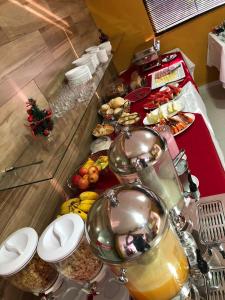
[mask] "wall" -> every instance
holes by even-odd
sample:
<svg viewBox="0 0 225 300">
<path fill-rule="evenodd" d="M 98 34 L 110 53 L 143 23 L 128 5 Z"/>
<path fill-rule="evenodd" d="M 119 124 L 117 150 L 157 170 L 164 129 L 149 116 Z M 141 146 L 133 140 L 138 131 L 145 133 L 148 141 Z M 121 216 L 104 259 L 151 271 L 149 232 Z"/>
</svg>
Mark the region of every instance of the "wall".
<svg viewBox="0 0 225 300">
<path fill-rule="evenodd" d="M 66 70 L 72 68 L 71 62 L 81 54 L 89 46 L 95 44 L 98 39 L 98 32 L 94 22 L 83 0 L 27 0 L 26 2 L 22 0 L 0 0 L 0 96 L 0 134 L 1 138 L 0 143 L 1 154 L 0 161 L 0 170 L 9 166 L 25 164 L 35 160 L 42 159 L 46 161 L 45 157 L 55 152 L 59 156 L 65 149 L 54 147 L 53 152 L 46 150 L 46 145 L 41 145 L 32 138 L 31 133 L 25 125 L 27 117 L 25 103 L 28 97 L 32 97 L 37 100 L 39 106 L 47 108 L 49 105 L 49 100 L 61 84 Z M 43 176 L 47 177 L 53 175 L 49 168 L 45 171 L 42 167 Z M 62 123 L 53 131 L 57 133 L 66 125 Z M 61 145 L 65 145 L 66 133 L 60 137 L 63 139 Z M 56 133 L 55 138 L 59 138 Z M 70 123 L 75 120 L 69 120 Z M 58 163 L 55 162 L 56 167 Z"/>
<path fill-rule="evenodd" d="M 147 45 L 145 41 L 152 37 L 153 31 L 149 22 L 145 9 L 141 0 L 106 1 L 102 0 L 85 0 L 96 22 L 97 26 L 101 28 L 113 38 L 121 34 L 123 38 L 117 51 L 115 58 L 115 63 L 119 71 L 126 69 L 129 64 L 133 53 L 137 48 L 140 49 Z M 218 72 L 213 68 L 206 67 L 207 43 L 207 36 L 212 27 L 218 24 L 224 19 L 225 13 L 225 5 L 208 13 L 179 26 L 176 28 L 160 36 L 162 48 L 162 52 L 178 47 L 182 49 L 187 55 L 196 65 L 195 80 L 200 85 L 218 79 Z"/>
</svg>

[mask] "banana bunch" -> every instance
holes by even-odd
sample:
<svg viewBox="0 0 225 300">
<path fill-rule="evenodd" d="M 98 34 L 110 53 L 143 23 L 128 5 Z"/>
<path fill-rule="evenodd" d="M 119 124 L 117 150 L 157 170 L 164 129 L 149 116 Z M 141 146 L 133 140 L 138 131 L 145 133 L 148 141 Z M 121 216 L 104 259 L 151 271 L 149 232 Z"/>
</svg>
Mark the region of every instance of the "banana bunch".
<svg viewBox="0 0 225 300">
<path fill-rule="evenodd" d="M 60 215 L 58 215 L 58 217 L 62 215 L 70 213 L 74 213 L 79 214 L 81 218 L 85 221 L 86 221 L 88 212 L 94 203 L 99 197 L 99 194 L 95 192 L 89 191 L 84 191 L 86 192 L 82 192 L 79 196 L 79 198 L 73 198 L 66 201 L 61 205 L 60 211 Z"/>
</svg>

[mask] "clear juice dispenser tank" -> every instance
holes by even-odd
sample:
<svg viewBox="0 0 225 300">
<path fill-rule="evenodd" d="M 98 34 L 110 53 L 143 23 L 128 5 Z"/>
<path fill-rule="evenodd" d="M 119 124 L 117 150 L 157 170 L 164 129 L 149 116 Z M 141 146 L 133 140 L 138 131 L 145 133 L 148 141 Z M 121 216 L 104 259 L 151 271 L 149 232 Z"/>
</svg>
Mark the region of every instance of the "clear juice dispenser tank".
<svg viewBox="0 0 225 300">
<path fill-rule="evenodd" d="M 86 231 L 87 239 L 94 253 L 104 262 L 111 266 L 112 271 L 117 275 L 119 279 L 125 283 L 131 295 L 137 300 L 168 300 L 178 295 L 187 282 L 189 272 L 188 263 L 182 247 L 176 235 L 170 225 L 166 208 L 157 196 L 148 189 L 137 184 L 130 184 L 123 186 L 118 186 L 105 192 L 98 201 L 96 201 L 89 213 L 86 225 Z"/>
<path fill-rule="evenodd" d="M 136 127 L 132 128 L 126 128 L 113 142 L 109 150 L 109 164 L 111 169 L 115 174 L 121 183 L 130 183 L 138 180 L 143 184 L 148 187 L 162 199 L 169 210 L 176 207 L 179 211 L 183 208 L 184 202 L 182 188 L 171 158 L 167 145 L 166 140 L 161 137 L 158 133 L 151 129 L 146 127 Z"/>
</svg>

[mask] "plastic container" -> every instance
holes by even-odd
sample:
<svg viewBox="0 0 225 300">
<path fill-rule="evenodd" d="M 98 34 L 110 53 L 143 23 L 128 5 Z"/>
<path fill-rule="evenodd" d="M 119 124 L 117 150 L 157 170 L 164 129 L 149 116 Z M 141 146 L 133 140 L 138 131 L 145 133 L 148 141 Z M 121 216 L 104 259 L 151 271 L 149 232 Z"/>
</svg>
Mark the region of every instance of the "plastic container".
<svg viewBox="0 0 225 300">
<path fill-rule="evenodd" d="M 94 205 L 89 213 L 86 225 L 87 238 L 91 246 L 94 253 L 104 262 L 111 266 L 112 271 L 114 272 L 120 282 L 125 284 L 129 290 L 130 294 L 137 300 L 169 300 L 180 294 L 188 282 L 189 272 L 188 262 L 183 249 L 176 234 L 173 230 L 168 217 L 168 213 L 164 205 L 157 196 L 145 187 L 137 184 L 131 184 L 123 186 L 118 186 L 106 191 Z"/>
<path fill-rule="evenodd" d="M 27 227 L 19 230 L 13 233 L 1 244 L 0 249 L 0 276 L 2 276 L 6 279 L 12 284 L 21 290 L 32 293 L 37 295 L 42 294 L 52 287 L 57 280 L 59 275 L 57 271 L 48 264 L 39 258 L 36 253 L 36 249 L 38 242 L 38 236 L 35 230 L 31 228 Z"/>
<path fill-rule="evenodd" d="M 98 258 L 94 256 L 84 236 L 84 222 L 77 214 L 68 214 L 58 218 L 49 225 L 42 234 L 40 238 L 37 250 L 40 257 L 45 261 L 52 264 L 57 270 L 61 274 L 69 279 L 76 281 L 74 282 L 83 283 L 90 282 L 98 275 L 102 268 L 102 263 Z"/>
</svg>

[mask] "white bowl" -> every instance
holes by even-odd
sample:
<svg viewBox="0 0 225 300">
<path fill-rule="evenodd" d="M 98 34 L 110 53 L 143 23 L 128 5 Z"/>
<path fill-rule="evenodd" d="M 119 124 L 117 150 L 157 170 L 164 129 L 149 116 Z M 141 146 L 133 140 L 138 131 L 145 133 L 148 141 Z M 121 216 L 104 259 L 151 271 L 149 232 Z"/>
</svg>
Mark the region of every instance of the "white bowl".
<svg viewBox="0 0 225 300">
<path fill-rule="evenodd" d="M 110 42 L 111 41 L 106 41 L 108 42 L 105 42 L 99 45 L 99 48 L 102 49 L 106 49 L 107 55 L 109 56 L 111 54 L 112 46 Z"/>
<path fill-rule="evenodd" d="M 96 67 L 91 58 L 92 57 L 82 57 L 72 62 L 72 64 L 75 64 L 73 65 L 78 66 L 87 65 L 90 70 L 91 74 L 93 75 L 96 70 Z"/>
<path fill-rule="evenodd" d="M 90 57 L 91 58 L 93 63 L 94 63 L 95 67 L 97 68 L 100 63 L 98 58 L 97 53 L 87 53 L 81 56 L 84 57 Z"/>
<path fill-rule="evenodd" d="M 92 77 L 89 67 L 87 65 L 83 65 L 72 69 L 65 73 L 66 78 L 70 81 L 80 77 L 88 77 L 92 78 Z"/>
<path fill-rule="evenodd" d="M 100 62 L 101 63 L 106 63 L 108 60 L 107 50 L 105 49 L 100 49 L 97 53 L 98 58 Z"/>
<path fill-rule="evenodd" d="M 99 47 L 97 46 L 93 46 L 88 48 L 84 51 L 87 53 L 91 52 L 91 51 L 99 49 Z"/>
</svg>

